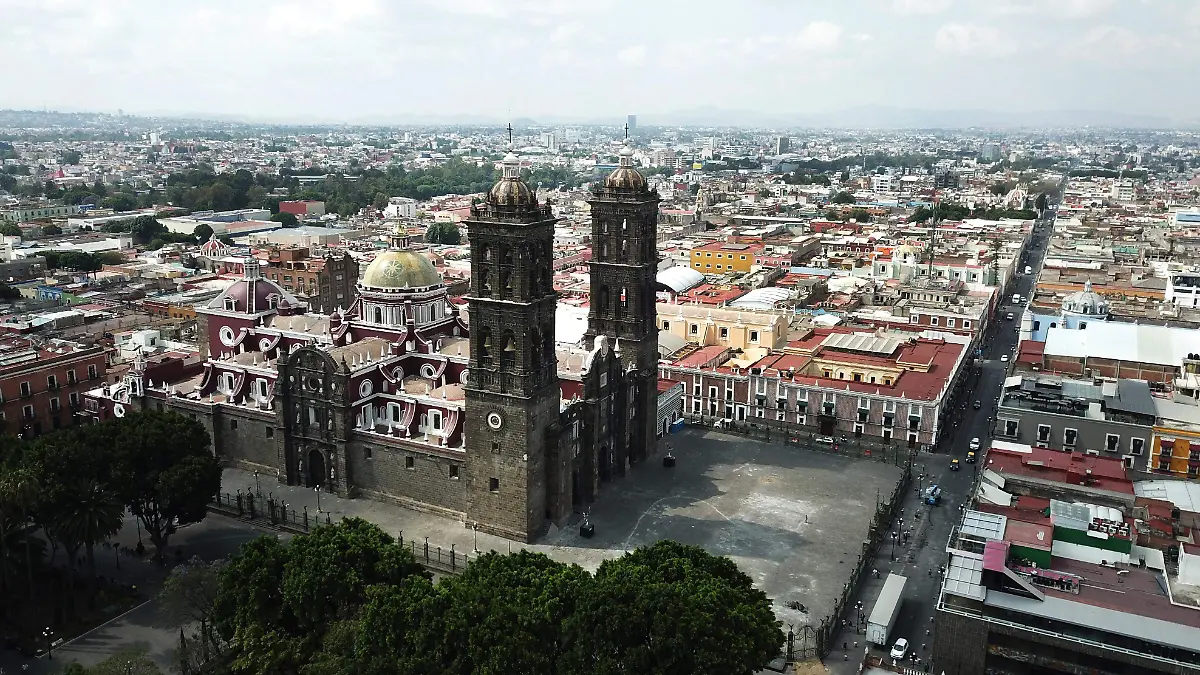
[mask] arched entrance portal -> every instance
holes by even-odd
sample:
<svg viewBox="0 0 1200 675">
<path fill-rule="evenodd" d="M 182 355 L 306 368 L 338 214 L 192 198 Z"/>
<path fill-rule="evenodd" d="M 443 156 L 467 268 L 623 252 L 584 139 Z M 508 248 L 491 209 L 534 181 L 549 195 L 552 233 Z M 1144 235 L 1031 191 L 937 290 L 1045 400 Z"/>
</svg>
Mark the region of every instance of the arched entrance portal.
<svg viewBox="0 0 1200 675">
<path fill-rule="evenodd" d="M 318 449 L 314 449 L 309 452 L 307 464 L 308 472 L 306 478 L 306 487 L 315 487 L 319 485 L 323 485 L 328 481 L 325 459 L 323 453 Z"/>
</svg>

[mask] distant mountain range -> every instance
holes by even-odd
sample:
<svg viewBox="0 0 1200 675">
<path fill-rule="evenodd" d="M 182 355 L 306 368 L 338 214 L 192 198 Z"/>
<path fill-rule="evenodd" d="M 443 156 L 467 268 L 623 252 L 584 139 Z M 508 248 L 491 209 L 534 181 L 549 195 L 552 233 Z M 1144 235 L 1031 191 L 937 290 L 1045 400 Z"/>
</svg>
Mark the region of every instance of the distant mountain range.
<svg viewBox="0 0 1200 675">
<path fill-rule="evenodd" d="M 976 109 L 952 110 L 927 110 L 871 105 L 821 113 L 786 113 L 712 107 L 699 107 L 663 113 L 638 113 L 639 126 L 729 127 L 787 129 L 817 128 L 824 129 L 846 129 L 1083 128 L 1200 129 L 1200 120 L 1088 110 L 1027 111 L 1011 112 Z M 380 114 L 339 119 L 315 115 L 278 116 L 225 114 L 173 111 L 145 111 L 139 115 L 153 118 L 160 123 L 167 120 L 210 121 L 225 124 L 326 126 L 501 126 L 510 121 L 518 128 L 569 125 L 617 125 L 625 123 L 625 115 L 578 117 L 551 115 L 512 119 L 484 114 Z M 31 116 L 62 116 L 60 123 L 71 123 L 87 117 L 89 113 L 58 113 L 50 111 L 0 111 L 0 125 L 18 118 L 27 123 Z"/>
</svg>

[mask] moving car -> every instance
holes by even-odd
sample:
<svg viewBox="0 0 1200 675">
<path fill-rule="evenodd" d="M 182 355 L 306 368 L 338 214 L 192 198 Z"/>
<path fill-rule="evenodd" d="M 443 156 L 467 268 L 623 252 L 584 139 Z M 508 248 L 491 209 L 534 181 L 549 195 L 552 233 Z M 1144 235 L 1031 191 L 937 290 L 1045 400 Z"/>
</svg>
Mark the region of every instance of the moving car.
<svg viewBox="0 0 1200 675">
<path fill-rule="evenodd" d="M 977 400 L 973 402 L 973 408 L 977 410 L 981 408 L 981 401 Z"/>
<path fill-rule="evenodd" d="M 1006 315 L 1006 319 L 1012 321 L 1010 320 L 1014 320 L 1014 313 L 1009 311 Z"/>
<path fill-rule="evenodd" d="M 1009 360 L 1009 355 L 1005 354 L 1000 356 L 1000 361 L 1003 362 L 1007 363 Z"/>
<path fill-rule="evenodd" d="M 1014 294 L 1012 297 L 1012 304 L 1019 304 L 1022 300 L 1021 296 L 1018 294 Z"/>
<path fill-rule="evenodd" d="M 1027 275 L 1031 274 L 1032 270 L 1031 266 L 1026 265 L 1024 269 L 1024 273 Z"/>
<path fill-rule="evenodd" d="M 950 468 L 951 471 L 957 471 L 961 469 L 961 466 L 959 461 L 957 458 L 951 459 Z"/>
<path fill-rule="evenodd" d="M 926 504 L 931 505 L 937 505 L 940 503 L 940 499 L 942 492 L 941 488 L 936 484 L 932 484 L 925 492 L 923 498 Z"/>
<path fill-rule="evenodd" d="M 901 660 L 905 658 L 907 654 L 909 646 L 907 639 L 903 638 L 899 638 L 894 644 L 890 652 L 890 658 L 897 660 Z"/>
<path fill-rule="evenodd" d="M 973 464 L 976 463 L 976 453 L 973 451 L 968 451 L 965 462 Z"/>
<path fill-rule="evenodd" d="M 981 443 L 979 437 L 975 437 L 970 440 L 969 447 L 970 451 L 975 451 L 979 450 Z"/>
<path fill-rule="evenodd" d="M 818 443 L 824 444 L 831 445 L 835 442 L 833 438 L 829 436 L 817 436 L 814 440 Z"/>
</svg>

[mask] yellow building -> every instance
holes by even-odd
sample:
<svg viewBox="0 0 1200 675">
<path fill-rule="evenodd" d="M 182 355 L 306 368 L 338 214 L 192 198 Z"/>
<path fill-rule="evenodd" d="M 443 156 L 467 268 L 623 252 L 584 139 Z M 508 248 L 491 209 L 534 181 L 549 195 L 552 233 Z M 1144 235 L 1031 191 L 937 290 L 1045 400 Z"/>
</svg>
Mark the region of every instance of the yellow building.
<svg viewBox="0 0 1200 675">
<path fill-rule="evenodd" d="M 1200 475 L 1200 407 L 1162 400 L 1155 400 L 1155 406 L 1159 424 L 1154 426 L 1148 468 L 1153 471 L 1171 474 L 1178 477 L 1195 478 Z"/>
<path fill-rule="evenodd" d="M 769 312 L 739 311 L 715 308 L 709 306 L 659 303 L 657 307 L 657 318 L 660 331 L 672 334 L 686 342 L 706 346 L 718 345 L 732 349 L 750 350 L 754 348 L 779 349 L 787 343 L 788 319 L 780 314 Z"/>
<path fill-rule="evenodd" d="M 729 272 L 751 272 L 756 256 L 763 250 L 762 244 L 744 244 L 721 242 L 713 242 L 692 249 L 690 253 L 691 268 L 704 274 L 723 274 Z"/>
</svg>

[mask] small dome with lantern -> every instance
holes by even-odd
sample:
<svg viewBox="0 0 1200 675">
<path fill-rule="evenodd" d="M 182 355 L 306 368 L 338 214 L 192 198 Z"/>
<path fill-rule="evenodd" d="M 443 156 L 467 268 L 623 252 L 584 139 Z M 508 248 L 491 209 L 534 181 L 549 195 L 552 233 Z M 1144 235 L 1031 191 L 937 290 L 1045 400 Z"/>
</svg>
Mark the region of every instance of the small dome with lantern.
<svg viewBox="0 0 1200 675">
<path fill-rule="evenodd" d="M 408 235 L 402 224 L 397 223 L 390 237 L 390 248 L 378 254 L 367 267 L 360 282 L 360 287 L 364 290 L 392 292 L 410 289 L 422 289 L 443 284 L 442 276 L 427 257 L 408 248 Z"/>
<path fill-rule="evenodd" d="M 534 192 L 520 177 L 520 162 L 517 156 L 511 150 L 502 161 L 502 177 L 491 189 L 488 194 L 488 203 L 497 206 L 523 206 L 536 205 L 536 196 Z"/>
<path fill-rule="evenodd" d="M 625 144 L 619 154 L 619 167 L 607 176 L 603 185 L 608 188 L 639 191 L 647 189 L 647 181 L 633 165 L 633 151 L 626 138 Z"/>
<path fill-rule="evenodd" d="M 1091 281 L 1087 280 L 1084 289 L 1067 295 L 1062 302 L 1062 310 L 1064 314 L 1101 318 L 1107 318 L 1109 311 L 1109 304 L 1103 296 L 1093 291 Z"/>
</svg>

